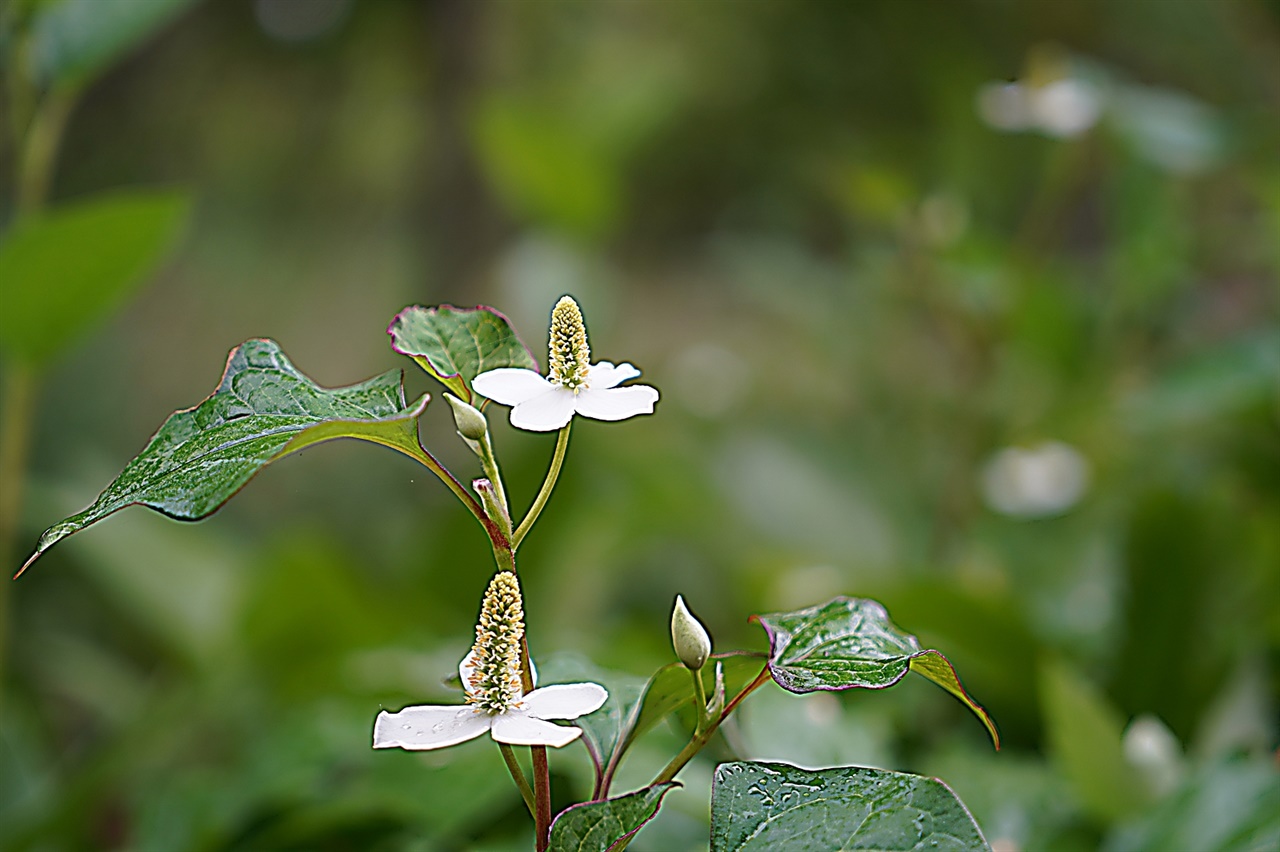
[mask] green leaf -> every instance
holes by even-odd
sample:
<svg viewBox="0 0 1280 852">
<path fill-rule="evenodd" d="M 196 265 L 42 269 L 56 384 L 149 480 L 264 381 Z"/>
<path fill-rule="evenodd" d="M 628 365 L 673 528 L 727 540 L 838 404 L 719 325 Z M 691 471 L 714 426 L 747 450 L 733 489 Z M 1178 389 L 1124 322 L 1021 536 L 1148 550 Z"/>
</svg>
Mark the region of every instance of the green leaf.
<svg viewBox="0 0 1280 852">
<path fill-rule="evenodd" d="M 946 785 L 937 779 L 876 769 L 849 767 L 810 771 L 779 763 L 722 763 L 715 772 L 712 794 L 711 851 L 768 850 L 775 852 L 851 849 L 874 850 L 990 850 L 980 830 L 965 806 Z"/>
<path fill-rule="evenodd" d="M 1039 685 L 1048 743 L 1065 776 L 1087 811 L 1100 821 L 1111 822 L 1132 815 L 1146 803 L 1142 779 L 1124 757 L 1122 740 L 1125 721 L 1122 715 L 1096 687 L 1064 663 L 1048 662 L 1041 667 Z"/>
<path fill-rule="evenodd" d="M 680 785 L 676 782 L 664 782 L 626 795 L 598 802 L 590 802 L 572 806 L 559 814 L 551 825 L 550 849 L 556 852 L 605 852 L 617 848 L 620 841 L 630 838 L 655 816 L 666 793 Z"/>
<path fill-rule="evenodd" d="M 1110 837 L 1103 848 L 1108 852 L 1140 852 L 1144 850 L 1204 849 L 1219 852 L 1258 852 L 1280 848 L 1280 773 L 1264 759 L 1236 760 L 1205 767 L 1136 822 L 1126 825 Z"/>
<path fill-rule="evenodd" d="M 693 685 L 687 669 L 680 663 L 672 663 L 658 670 L 650 680 L 642 697 L 638 716 L 625 742 L 628 745 L 668 715 L 692 704 L 693 698 Z M 713 696 L 715 664 L 720 664 L 724 667 L 726 700 L 730 700 L 761 672 L 762 658 L 757 654 L 735 652 L 730 654 L 713 655 L 709 663 L 702 669 L 701 674 L 708 699 Z"/>
<path fill-rule="evenodd" d="M 897 683 L 910 671 L 916 671 L 960 699 L 985 725 L 997 749 L 1000 740 L 991 717 L 964 690 L 948 660 L 938 651 L 921 649 L 916 638 L 892 624 L 884 607 L 874 600 L 839 597 L 824 604 L 798 611 L 751 616 L 766 629 L 771 647 L 769 667 L 774 680 L 786 690 L 800 694 L 814 691 L 859 688 L 884 689 Z"/>
<path fill-rule="evenodd" d="M 187 194 L 170 191 L 130 191 L 105 194 L 68 204 L 20 221 L 0 243 L 0 348 L 9 356 L 40 366 L 82 337 L 121 303 L 160 261 L 181 230 L 191 206 Z"/>
<path fill-rule="evenodd" d="M 197 1 L 189 0 L 61 0 L 41 5 L 32 27 L 30 51 L 30 69 L 34 78 L 42 83 L 65 85 L 86 83 Z"/>
<path fill-rule="evenodd" d="M 412 306 L 400 311 L 388 328 L 394 350 L 411 357 L 429 374 L 438 380 L 457 396 L 468 402 L 473 401 L 469 383 L 480 373 L 503 367 L 538 369 L 538 364 L 504 315 L 490 308 L 461 309 L 446 305 L 429 308 Z"/>
<path fill-rule="evenodd" d="M 415 423 L 430 398 L 424 395 L 412 406 L 406 405 L 399 371 L 392 371 L 348 388 L 324 389 L 296 370 L 273 340 L 250 340 L 232 351 L 218 389 L 199 406 L 172 414 L 144 449 L 87 509 L 47 529 L 23 570 L 55 543 L 125 507 L 141 503 L 177 519 L 193 520 L 205 517 L 221 506 L 263 467 L 289 453 L 334 438 L 347 437 L 363 439 L 395 449 L 427 464 L 430 460 L 418 443 Z"/>
<path fill-rule="evenodd" d="M 573 654 L 558 654 L 538 664 L 540 683 L 544 685 L 585 681 L 599 683 L 608 690 L 608 698 L 600 709 L 574 722 L 581 729 L 598 772 L 612 764 L 616 765 L 633 742 L 668 715 L 690 705 L 693 700 L 692 680 L 682 664 L 674 663 L 660 668 L 648 681 L 623 673 L 601 669 L 584 657 Z M 761 656 L 741 652 L 715 656 L 702 673 L 709 697 L 714 686 L 714 663 L 721 663 L 725 670 L 726 691 L 731 698 L 760 672 Z"/>
</svg>

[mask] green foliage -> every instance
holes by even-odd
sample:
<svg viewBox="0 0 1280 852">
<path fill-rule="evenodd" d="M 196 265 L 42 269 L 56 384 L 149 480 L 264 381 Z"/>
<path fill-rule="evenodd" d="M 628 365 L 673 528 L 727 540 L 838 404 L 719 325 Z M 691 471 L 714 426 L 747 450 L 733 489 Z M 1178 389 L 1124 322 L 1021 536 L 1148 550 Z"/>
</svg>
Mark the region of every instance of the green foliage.
<svg viewBox="0 0 1280 852">
<path fill-rule="evenodd" d="M 854 767 L 809 771 L 781 763 L 722 763 L 716 770 L 712 796 L 712 852 L 737 852 L 741 850 L 782 850 L 796 852 L 842 849 L 908 850 L 929 849 L 965 852 L 990 849 L 969 812 L 946 785 L 935 779 L 881 770 Z"/>
<path fill-rule="evenodd" d="M 468 402 L 473 400 L 470 383 L 479 373 L 503 367 L 537 369 L 537 362 L 503 315 L 490 308 L 461 309 L 444 305 L 430 308 L 415 306 L 407 308 L 395 317 L 388 329 L 396 351 L 411 357 L 430 375 L 438 380 L 457 396 Z"/>
<path fill-rule="evenodd" d="M 263 467 L 289 453 L 333 438 L 348 437 L 379 443 L 416 458 L 424 457 L 416 436 L 416 420 L 428 402 L 425 396 L 412 405 L 406 403 L 398 370 L 346 388 L 324 390 L 296 369 L 273 340 L 252 340 L 231 351 L 225 372 L 215 392 L 198 406 L 172 414 L 144 449 L 87 509 L 65 519 L 44 532 L 27 566 L 56 542 L 128 506 L 142 504 L 181 520 L 196 520 L 214 512 Z"/>
<path fill-rule="evenodd" d="M 29 51 L 32 76 L 42 84 L 64 86 L 85 84 L 112 64 L 194 4 L 197 0 L 112 0 L 106 4 L 98 0 L 53 0 L 38 6 L 32 30 L 32 42 Z"/>
<path fill-rule="evenodd" d="M 910 671 L 916 671 L 957 697 L 984 723 L 998 749 L 1000 739 L 988 714 L 966 694 L 948 660 L 937 651 L 921 649 L 916 638 L 892 624 L 884 607 L 876 601 L 839 597 L 824 604 L 792 612 L 753 616 L 767 631 L 772 649 L 768 665 L 776 683 L 794 693 L 855 688 L 882 689 L 896 684 Z"/>
<path fill-rule="evenodd" d="M 618 844 L 632 836 L 656 815 L 663 798 L 677 783 L 665 782 L 625 795 L 603 801 L 574 805 L 558 815 L 552 825 L 550 847 L 553 852 L 607 852 L 619 848 Z"/>
<path fill-rule="evenodd" d="M 1114 820 L 1134 815 L 1147 800 L 1141 778 L 1125 760 L 1122 747 L 1123 719 L 1118 712 L 1096 688 L 1065 664 L 1047 661 L 1041 668 L 1039 686 L 1048 742 L 1075 794 L 1086 808 L 1099 820 Z"/>
<path fill-rule="evenodd" d="M 1280 847 L 1280 773 L 1265 761 L 1236 759 L 1211 765 L 1191 778 L 1157 807 L 1135 823 L 1125 826 L 1105 848 L 1105 852 L 1141 852 L 1145 850 L 1210 849 L 1220 852 L 1262 852 Z"/>
<path fill-rule="evenodd" d="M 81 339 L 124 302 L 162 258 L 180 232 L 190 210 L 190 197 L 178 191 L 114 191 L 76 202 L 21 220 L 0 243 L 0 352 L 39 367 L 45 365 Z M 101 8 L 101 4 L 74 4 Z"/>
</svg>

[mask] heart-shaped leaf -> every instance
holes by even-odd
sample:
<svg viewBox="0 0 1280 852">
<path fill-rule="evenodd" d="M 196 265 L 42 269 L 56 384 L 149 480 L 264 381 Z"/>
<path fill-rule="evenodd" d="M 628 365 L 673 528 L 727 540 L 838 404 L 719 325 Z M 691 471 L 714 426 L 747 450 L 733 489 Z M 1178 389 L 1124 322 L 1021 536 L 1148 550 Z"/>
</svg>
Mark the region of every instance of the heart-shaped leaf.
<svg viewBox="0 0 1280 852">
<path fill-rule="evenodd" d="M 400 371 L 393 371 L 347 388 L 323 389 L 296 369 L 273 340 L 250 340 L 232 351 L 218 389 L 198 406 L 172 414 L 146 446 L 89 508 L 47 529 L 22 571 L 56 542 L 129 505 L 144 504 L 177 519 L 194 520 L 212 514 L 264 466 L 290 452 L 342 436 L 363 439 L 398 450 L 430 466 L 432 462 L 418 443 L 416 421 L 430 399 L 425 395 L 412 405 L 406 405 Z"/>
<path fill-rule="evenodd" d="M 990 849 L 972 816 L 951 790 L 938 779 L 876 769 L 849 767 L 810 771 L 779 763 L 723 763 L 716 769 L 712 792 L 711 852 L 738 852 L 742 850 L 919 850 L 926 849 L 953 852 Z"/>
<path fill-rule="evenodd" d="M 998 749 L 1000 738 L 988 713 L 967 695 L 948 660 L 937 650 L 922 650 L 916 638 L 892 624 L 884 607 L 874 600 L 839 597 L 824 604 L 798 611 L 751 616 L 765 628 L 771 644 L 769 667 L 774 680 L 786 690 L 801 694 L 815 691 L 860 688 L 883 689 L 898 683 L 909 671 L 916 671 L 957 697 L 982 720 Z"/>
<path fill-rule="evenodd" d="M 411 357 L 429 374 L 445 385 L 452 393 L 468 402 L 472 401 L 470 384 L 477 374 L 504 367 L 538 369 L 537 362 L 503 315 L 492 308 L 459 309 L 448 305 L 428 308 L 413 306 L 406 308 L 395 317 L 387 330 L 394 350 Z"/>
<path fill-rule="evenodd" d="M 19 221 L 0 244 L 0 346 L 8 355 L 38 367 L 47 363 L 120 305 L 156 265 L 179 234 L 191 206 L 186 195 L 170 191 L 126 191 L 107 194 L 69 204 Z"/>
<path fill-rule="evenodd" d="M 559 814 L 551 825 L 550 848 L 554 852 L 605 852 L 616 849 L 621 842 L 630 838 L 655 816 L 666 793 L 680 784 L 676 782 L 664 782 L 617 798 L 574 805 Z"/>
</svg>

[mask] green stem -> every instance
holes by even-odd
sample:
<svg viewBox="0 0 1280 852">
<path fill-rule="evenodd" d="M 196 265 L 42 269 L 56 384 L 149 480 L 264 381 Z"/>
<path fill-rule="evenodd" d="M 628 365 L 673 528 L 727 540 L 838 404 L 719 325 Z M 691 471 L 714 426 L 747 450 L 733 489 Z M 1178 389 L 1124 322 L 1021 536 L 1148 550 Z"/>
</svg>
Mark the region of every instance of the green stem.
<svg viewBox="0 0 1280 852">
<path fill-rule="evenodd" d="M 531 815 L 535 815 L 536 810 L 533 792 L 515 756 L 514 751 L 511 746 L 505 743 L 499 743 L 499 747 L 508 769 Z"/>
<path fill-rule="evenodd" d="M 552 462 L 542 486 L 531 508 L 514 533 L 512 539 L 512 549 L 517 548 L 536 520 L 550 496 L 560 472 L 566 453 L 572 419 L 559 432 Z"/>
<path fill-rule="evenodd" d="M 485 474 L 492 484 L 497 501 L 506 513 L 509 525 L 510 512 L 500 470 L 495 457 L 488 432 L 486 432 L 481 440 L 477 442 L 480 447 L 480 457 Z"/>
<path fill-rule="evenodd" d="M 650 786 L 672 780 L 675 776 L 707 743 L 718 728 L 748 695 L 771 679 L 770 671 L 767 664 L 755 679 L 727 704 L 723 711 L 700 733 L 695 733 L 686 747 L 650 782 Z"/>
<path fill-rule="evenodd" d="M 16 204 L 20 215 L 29 215 L 41 209 L 45 203 L 64 129 L 77 99 L 75 91 L 55 88 L 36 108 L 27 131 L 18 166 Z"/>
<path fill-rule="evenodd" d="M 701 734 L 706 726 L 708 719 L 707 701 L 701 671 L 689 669 L 694 685 L 694 691 L 696 716 L 695 735 Z"/>
</svg>

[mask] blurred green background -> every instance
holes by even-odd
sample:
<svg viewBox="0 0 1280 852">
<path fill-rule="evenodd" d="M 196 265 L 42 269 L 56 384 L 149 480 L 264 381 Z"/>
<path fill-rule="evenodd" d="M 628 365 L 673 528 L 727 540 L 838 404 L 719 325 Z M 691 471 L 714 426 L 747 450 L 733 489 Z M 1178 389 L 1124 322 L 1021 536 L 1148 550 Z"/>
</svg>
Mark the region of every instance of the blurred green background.
<svg viewBox="0 0 1280 852">
<path fill-rule="evenodd" d="M 732 755 L 816 766 L 862 764 L 938 775 L 960 793 L 996 850 L 1273 849 L 1280 845 L 1280 315 L 1280 5 L 1273 0 L 658 2 L 11 0 L 4 9 L 3 215 L 12 256 L 24 223 L 112 193 L 163 190 L 155 217 L 107 215 L 26 253 L 27 293 L 10 256 L 0 315 L 6 445 L 1 494 L 15 527 L 5 560 L 15 570 L 46 526 L 89 503 L 171 412 L 212 392 L 228 350 L 248 337 L 271 336 L 318 383 L 335 387 L 403 366 L 410 395 L 439 388 L 390 348 L 383 329 L 406 303 L 497 306 L 543 360 L 549 309 L 563 292 L 580 300 L 596 357 L 634 362 L 663 394 L 656 415 L 616 425 L 579 420 L 560 487 L 520 554 L 534 655 L 574 650 L 609 668 L 642 676 L 669 660 L 668 613 L 678 592 L 710 627 L 718 650 L 765 647 L 749 613 L 792 609 L 842 594 L 879 598 L 899 625 L 948 655 L 1005 737 L 998 755 L 960 703 L 918 678 L 883 694 L 755 695 L 633 849 L 704 849 L 711 768 Z M 427 755 L 371 751 L 370 728 L 378 708 L 451 699 L 441 682 L 465 652 L 492 560 L 480 529 L 427 472 L 388 450 L 340 441 L 273 465 L 209 521 L 186 525 L 134 508 L 57 547 L 0 598 L 0 849 L 516 849 L 531 846 L 527 816 L 487 742 Z M 511 429 L 495 407 L 493 435 L 518 512 L 533 499 L 554 439 Z M 424 441 L 463 479 L 479 472 L 438 403 L 423 418 Z M 624 765 L 619 790 L 645 783 L 680 740 L 665 729 L 644 740 Z M 576 745 L 553 759 L 557 795 L 566 802 L 590 795 L 587 761 Z M 90 259 L 134 241 L 159 263 L 117 263 L 118 293 Z M 34 177 L 51 135 L 62 143 L 40 182 Z"/>
</svg>

